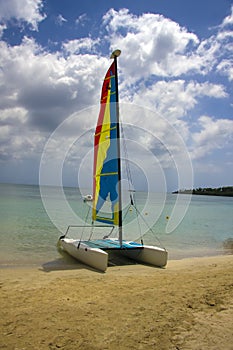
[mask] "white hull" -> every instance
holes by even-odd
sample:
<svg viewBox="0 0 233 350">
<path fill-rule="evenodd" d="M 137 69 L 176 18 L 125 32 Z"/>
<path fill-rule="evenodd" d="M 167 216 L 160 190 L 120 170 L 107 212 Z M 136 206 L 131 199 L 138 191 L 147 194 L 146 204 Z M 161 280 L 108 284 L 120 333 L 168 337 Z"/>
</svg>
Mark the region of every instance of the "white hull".
<svg viewBox="0 0 233 350">
<path fill-rule="evenodd" d="M 86 244 L 74 239 L 66 238 L 61 238 L 59 241 L 61 248 L 73 257 L 85 264 L 99 270 L 104 272 L 107 268 L 108 264 L 108 253 L 100 248 L 94 248 L 90 247 Z M 113 251 L 117 254 L 125 256 L 136 261 L 148 264 L 159 267 L 164 267 L 167 263 L 168 254 L 166 250 L 162 248 L 154 246 L 149 246 L 145 245 L 142 249 L 119 249 Z M 130 245 L 135 242 L 125 242 Z M 112 241 L 118 241 L 118 239 L 112 239 Z"/>
<path fill-rule="evenodd" d="M 83 263 L 96 269 L 104 272 L 107 268 L 108 262 L 108 254 L 104 251 L 100 249 L 96 248 L 91 248 L 86 245 L 87 244 L 81 243 L 80 242 L 80 241 L 68 238 L 63 238 L 59 240 L 60 245 L 63 249 L 65 251 L 78 260 Z"/>
<path fill-rule="evenodd" d="M 121 252 L 127 257 L 136 261 L 148 264 L 159 267 L 165 267 L 167 263 L 168 256 L 168 252 L 164 249 L 159 247 L 153 246 L 149 246 L 145 245 L 144 244 L 143 249 L 137 250 L 128 250 Z"/>
</svg>

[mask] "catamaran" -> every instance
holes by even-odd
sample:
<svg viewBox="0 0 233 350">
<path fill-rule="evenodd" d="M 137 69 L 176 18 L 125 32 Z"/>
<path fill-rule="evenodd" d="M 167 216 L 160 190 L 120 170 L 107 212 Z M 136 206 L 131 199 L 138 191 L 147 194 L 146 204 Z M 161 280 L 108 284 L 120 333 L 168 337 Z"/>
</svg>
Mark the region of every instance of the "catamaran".
<svg viewBox="0 0 233 350">
<path fill-rule="evenodd" d="M 101 102 L 99 116 L 94 137 L 93 187 L 92 210 L 92 223 L 90 226 L 91 231 L 96 225 L 99 230 L 109 227 L 111 232 L 107 235 L 103 234 L 101 239 L 93 239 L 91 234 L 89 239 L 77 239 L 68 237 L 74 226 L 68 226 L 66 233 L 59 238 L 59 245 L 62 249 L 81 262 L 94 268 L 101 271 L 106 271 L 109 261 L 109 257 L 112 252 L 140 262 L 160 267 L 166 266 L 167 262 L 168 253 L 166 249 L 158 246 L 144 245 L 142 239 L 140 243 L 124 239 L 122 212 L 121 164 L 121 155 L 120 138 L 121 138 L 119 114 L 118 77 L 117 64 L 117 60 L 121 53 L 121 50 L 116 50 L 111 54 L 112 63 L 106 74 L 102 87 Z M 111 212 L 103 214 L 101 210 L 107 200 L 111 205 Z M 116 227 L 118 232 L 117 237 L 111 237 Z M 130 197 L 130 204 L 135 205 L 131 192 Z M 103 225 L 97 225 L 96 222 L 102 223 Z"/>
</svg>

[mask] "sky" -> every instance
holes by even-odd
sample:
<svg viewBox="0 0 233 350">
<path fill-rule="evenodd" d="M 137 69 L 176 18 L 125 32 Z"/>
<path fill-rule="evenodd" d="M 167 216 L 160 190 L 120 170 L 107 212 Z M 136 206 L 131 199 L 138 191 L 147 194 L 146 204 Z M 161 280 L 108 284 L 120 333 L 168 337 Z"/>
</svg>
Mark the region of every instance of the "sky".
<svg viewBox="0 0 233 350">
<path fill-rule="evenodd" d="M 113 50 L 120 49 L 122 54 L 118 59 L 120 109 L 132 171 L 136 178 L 136 187 L 143 190 L 146 186 L 153 190 L 158 190 L 162 187 L 169 191 L 189 187 L 217 187 L 233 185 L 233 83 L 233 5 L 231 0 L 174 0 L 114 1 L 98 0 L 94 1 L 58 0 L 0 0 L 0 182 L 32 184 L 38 184 L 46 172 L 45 184 L 57 184 L 57 173 L 65 186 L 91 187 L 92 178 L 93 134 L 98 115 L 102 81 L 111 62 L 110 55 Z"/>
</svg>

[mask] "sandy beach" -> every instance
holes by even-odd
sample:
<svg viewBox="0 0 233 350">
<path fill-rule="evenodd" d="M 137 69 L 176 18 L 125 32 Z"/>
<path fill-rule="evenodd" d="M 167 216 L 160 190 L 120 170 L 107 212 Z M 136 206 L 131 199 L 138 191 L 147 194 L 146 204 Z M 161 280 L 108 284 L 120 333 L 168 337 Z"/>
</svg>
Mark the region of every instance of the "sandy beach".
<svg viewBox="0 0 233 350">
<path fill-rule="evenodd" d="M 215 257 L 198 258 L 170 261 L 165 270 L 143 265 L 129 265 L 109 267 L 106 273 L 99 273 L 78 264 L 66 269 L 58 269 L 46 267 L 8 267 L 0 269 L 1 305 L 1 330 L 0 349 L 65 349 L 70 350 L 83 349 L 153 349 L 184 350 L 188 349 L 205 350 L 218 349 L 233 350 L 233 255 Z"/>
</svg>

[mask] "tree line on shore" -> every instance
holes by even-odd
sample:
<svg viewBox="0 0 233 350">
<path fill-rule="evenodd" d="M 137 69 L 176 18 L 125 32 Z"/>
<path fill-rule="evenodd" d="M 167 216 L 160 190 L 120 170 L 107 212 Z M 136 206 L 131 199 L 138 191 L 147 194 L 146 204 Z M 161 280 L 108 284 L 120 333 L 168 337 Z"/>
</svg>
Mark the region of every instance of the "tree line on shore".
<svg viewBox="0 0 233 350">
<path fill-rule="evenodd" d="M 179 194 L 177 193 L 185 194 L 189 194 L 204 195 L 223 196 L 233 196 L 233 186 L 224 186 L 226 187 L 212 188 L 201 188 L 201 187 L 194 189 L 188 189 L 180 190 L 172 192 L 174 194 Z"/>
</svg>

